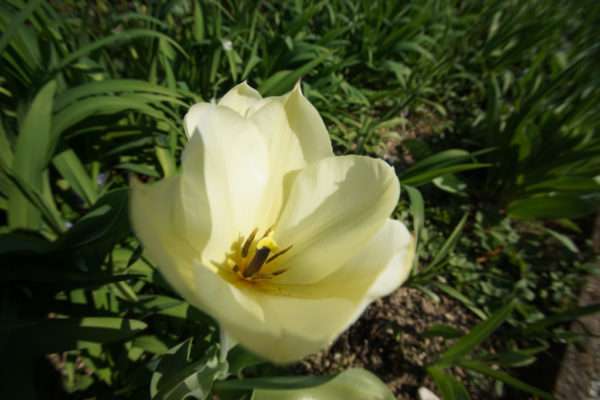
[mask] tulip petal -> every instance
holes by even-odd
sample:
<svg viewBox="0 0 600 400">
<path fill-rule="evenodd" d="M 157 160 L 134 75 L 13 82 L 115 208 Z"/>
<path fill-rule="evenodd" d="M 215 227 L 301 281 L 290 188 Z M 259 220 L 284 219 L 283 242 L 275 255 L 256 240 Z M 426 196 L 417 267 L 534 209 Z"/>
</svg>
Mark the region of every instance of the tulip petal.
<svg viewBox="0 0 600 400">
<path fill-rule="evenodd" d="M 388 219 L 383 226 L 361 251 L 337 271 L 314 285 L 282 285 L 278 288 L 287 296 L 263 295 L 257 299 L 257 303 L 261 304 L 264 314 L 263 326 L 275 326 L 262 332 L 273 332 L 265 338 L 256 333 L 248 334 L 240 343 L 250 349 L 275 362 L 283 363 L 296 360 L 327 347 L 362 314 L 364 310 L 373 300 L 389 294 L 399 287 L 407 278 L 411 270 L 414 253 L 414 240 L 403 224 L 397 221 Z"/>
<path fill-rule="evenodd" d="M 383 161 L 361 156 L 345 156 L 328 158 L 309 165 L 297 174 L 291 186 L 290 192 L 285 201 L 283 210 L 275 229 L 277 240 L 282 247 L 293 245 L 293 249 L 281 257 L 281 264 L 286 266 L 287 272 L 276 278 L 278 282 L 290 284 L 308 284 L 317 282 L 335 271 L 353 256 L 358 253 L 381 227 L 393 210 L 397 202 L 399 194 L 399 184 L 393 169 Z"/>
<path fill-rule="evenodd" d="M 228 327 L 230 334 L 238 340 L 240 344 L 250 350 L 275 363 L 282 364 L 299 360 L 310 354 L 320 351 L 331 343 L 347 326 L 345 317 L 351 314 L 355 304 L 346 299 L 305 299 L 271 296 L 265 296 L 258 299 L 264 311 L 264 321 L 260 324 L 236 328 Z"/>
<path fill-rule="evenodd" d="M 266 206 L 263 202 L 270 174 L 267 146 L 263 137 L 252 122 L 226 107 L 203 103 L 192 107 L 185 118 L 186 132 L 194 132 L 184 151 L 182 158 L 181 186 L 183 209 L 185 218 L 177 222 L 184 226 L 192 242 L 197 242 L 206 245 L 205 257 L 212 257 L 212 261 L 221 261 L 231 244 L 241 236 L 246 236 L 256 227 L 256 223 L 260 216 L 264 215 Z M 208 243 L 203 242 L 207 228 L 211 230 Z"/>
<path fill-rule="evenodd" d="M 197 254 L 185 239 L 185 236 L 181 236 L 173 223 L 180 211 L 178 198 L 180 177 L 174 176 L 153 184 L 142 184 L 135 179 L 131 180 L 130 205 L 130 217 L 133 229 L 140 241 L 144 247 L 144 254 L 156 265 L 167 280 L 184 298 L 188 298 L 196 292 L 193 270 L 189 266 Z"/>
<path fill-rule="evenodd" d="M 380 297 L 388 295 L 398 288 L 408 277 L 412 268 L 415 251 L 415 244 L 414 239 L 405 226 L 397 220 L 388 219 L 383 226 L 362 250 L 339 269 L 316 284 L 313 289 L 325 296 L 330 295 L 353 298 L 362 298 L 369 302 Z"/>
<path fill-rule="evenodd" d="M 245 82 L 237 85 L 226 93 L 220 100 L 218 104 L 222 106 L 225 106 L 235 111 L 242 116 L 246 116 L 248 112 L 254 105 L 262 100 L 261 94 Z"/>
<path fill-rule="evenodd" d="M 316 109 L 304 96 L 302 92 L 300 83 L 298 83 L 292 91 L 286 95 L 280 98 L 284 105 L 290 126 L 298 138 L 303 150 L 304 157 L 309 163 L 333 156 L 330 138 L 325 125 L 321 117 Z"/>
<path fill-rule="evenodd" d="M 307 162 L 301 143 L 297 135 L 291 130 L 285 109 L 282 103 L 278 101 L 267 101 L 259 109 L 251 115 L 250 119 L 255 124 L 267 143 L 271 169 L 270 180 L 264 202 L 270 206 L 264 207 L 267 211 L 262 220 L 257 222 L 264 225 L 271 226 L 280 212 L 283 199 L 284 187 L 284 180 L 287 174 L 304 168 Z"/>
</svg>

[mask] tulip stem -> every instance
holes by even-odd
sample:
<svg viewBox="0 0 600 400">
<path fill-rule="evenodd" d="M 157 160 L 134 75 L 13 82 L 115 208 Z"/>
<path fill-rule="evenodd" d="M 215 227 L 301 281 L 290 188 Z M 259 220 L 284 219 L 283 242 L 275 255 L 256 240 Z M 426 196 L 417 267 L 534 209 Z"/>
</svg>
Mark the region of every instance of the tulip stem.
<svg viewBox="0 0 600 400">
<path fill-rule="evenodd" d="M 225 362 L 227 358 L 228 353 L 231 349 L 237 345 L 237 341 L 233 338 L 219 325 L 220 335 L 220 356 L 219 358 L 220 362 Z"/>
</svg>

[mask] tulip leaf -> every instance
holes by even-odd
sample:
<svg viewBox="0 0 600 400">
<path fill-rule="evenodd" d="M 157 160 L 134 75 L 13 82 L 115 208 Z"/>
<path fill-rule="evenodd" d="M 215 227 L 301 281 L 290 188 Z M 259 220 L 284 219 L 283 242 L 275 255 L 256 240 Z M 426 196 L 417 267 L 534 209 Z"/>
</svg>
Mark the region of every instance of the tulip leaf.
<svg viewBox="0 0 600 400">
<path fill-rule="evenodd" d="M 410 210 L 413 220 L 413 225 L 415 233 L 415 237 L 418 244 L 419 242 L 420 235 L 424 226 L 425 216 L 425 210 L 424 201 L 422 196 L 419 190 L 410 186 L 406 185 L 402 187 L 408 194 L 410 201 Z"/>
<path fill-rule="evenodd" d="M 442 368 L 436 367 L 427 367 L 427 372 L 433 379 L 444 400 L 469 400 L 470 396 L 462 383 L 457 380 L 451 375 L 445 372 Z"/>
<path fill-rule="evenodd" d="M 460 360 L 459 365 L 464 368 L 472 370 L 505 383 L 518 389 L 525 392 L 530 393 L 542 399 L 551 400 L 555 398 L 550 394 L 526 383 L 500 370 L 492 368 L 479 361 L 469 360 Z"/>
<path fill-rule="evenodd" d="M 275 390 L 263 388 L 254 390 L 253 400 L 300 400 L 304 399 L 323 400 L 335 400 L 339 399 L 350 400 L 393 400 L 395 397 L 390 390 L 378 377 L 363 369 L 354 368 L 345 371 L 334 377 L 330 380 L 322 383 L 316 386 L 306 388 L 286 389 Z"/>
<path fill-rule="evenodd" d="M 71 187 L 82 199 L 84 199 L 87 205 L 92 205 L 96 200 L 97 195 L 96 186 L 86 171 L 80 160 L 72 149 L 67 149 L 54 157 L 53 163 L 56 168 Z"/>
<path fill-rule="evenodd" d="M 430 182 L 436 178 L 450 174 L 466 171 L 490 167 L 493 164 L 479 163 L 468 163 L 464 164 L 459 164 L 430 169 L 416 174 L 412 174 L 408 176 L 401 176 L 400 179 L 401 183 L 407 185 L 419 186 Z"/>
<path fill-rule="evenodd" d="M 432 261 L 429 266 L 430 268 L 442 263 L 454 248 L 461 234 L 465 224 L 468 217 L 468 213 L 465 213 L 452 232 L 448 238 L 444 243 Z"/>
<path fill-rule="evenodd" d="M 112 248 L 112 245 L 126 236 L 130 231 L 128 215 L 128 188 L 121 188 L 106 193 L 96 202 L 94 206 L 89 212 L 76 222 L 74 226 L 68 231 L 62 240 L 62 245 L 72 248 L 90 248 L 90 246 L 100 247 L 105 250 Z"/>
<path fill-rule="evenodd" d="M 43 172 L 46 168 L 51 141 L 52 113 L 52 107 L 56 86 L 56 81 L 50 81 L 38 92 L 22 122 L 16 144 L 12 169 L 15 176 L 35 193 L 39 195 L 42 191 L 42 180 Z M 40 210 L 28 200 L 21 190 L 15 185 L 10 185 L 8 199 L 8 209 L 9 225 L 13 228 L 23 228 L 38 229 L 41 221 Z"/>
<path fill-rule="evenodd" d="M 69 105 L 88 97 L 102 95 L 115 92 L 121 93 L 126 92 L 143 92 L 166 95 L 172 97 L 174 101 L 181 96 L 178 93 L 170 89 L 144 81 L 124 79 L 113 79 L 109 80 L 98 81 L 82 84 L 70 89 L 59 95 L 57 97 L 54 103 L 54 110 L 58 111 Z"/>
<path fill-rule="evenodd" d="M 238 345 L 234 347 L 228 352 L 227 357 L 229 365 L 229 370 L 231 374 L 238 375 L 246 368 L 264 363 L 265 361 L 258 356 L 242 347 Z"/>
<path fill-rule="evenodd" d="M 555 314 L 529 324 L 523 329 L 523 333 L 526 335 L 534 334 L 554 325 L 561 323 L 568 322 L 583 316 L 600 312 L 600 303 L 598 303 L 567 310 L 567 311 Z"/>
<path fill-rule="evenodd" d="M 1 38 L 0 39 L 0 54 L 2 54 L 14 35 L 33 14 L 43 1 L 40 0 L 32 0 L 13 18 L 8 28 L 4 27 L 5 28 Z"/>
<path fill-rule="evenodd" d="M 178 50 L 187 57 L 187 54 L 180 45 L 167 35 L 157 31 L 146 29 L 130 29 L 130 30 L 119 32 L 102 38 L 86 45 L 69 54 L 68 56 L 61 60 L 57 67 L 51 72 L 55 73 L 66 67 L 80 58 L 86 56 L 88 54 L 104 47 L 112 45 L 116 43 L 121 43 L 144 37 L 163 39 L 169 42 Z"/>
<path fill-rule="evenodd" d="M 143 349 L 143 350 L 151 353 L 160 355 L 168 352 L 169 346 L 160 338 L 154 335 L 145 335 L 136 337 L 132 342 L 132 346 Z"/>
<path fill-rule="evenodd" d="M 485 320 L 480 323 L 470 330 L 468 334 L 459 339 L 448 349 L 441 355 L 439 360 L 434 364 L 444 366 L 453 364 L 469 353 L 498 328 L 511 314 L 515 305 L 515 301 L 510 301 Z"/>
<path fill-rule="evenodd" d="M 452 287 L 446 284 L 439 282 L 434 282 L 433 284 L 442 291 L 449 296 L 461 302 L 464 306 L 470 310 L 476 315 L 483 320 L 487 318 L 487 314 L 480 308 L 470 299 L 459 291 Z"/>
<path fill-rule="evenodd" d="M 115 283 L 139 278 L 139 275 L 127 274 L 120 275 L 96 272 L 93 273 L 64 268 L 60 261 L 61 260 L 37 258 L 28 261 L 37 261 L 37 264 L 31 265 L 27 264 L 23 265 L 18 262 L 10 260 L 4 264 L 0 270 L 0 282 L 24 282 L 47 285 L 64 289 L 83 288 L 91 288 L 111 283 Z"/>
<path fill-rule="evenodd" d="M 549 219 L 572 218 L 581 217 L 593 213 L 598 206 L 575 195 L 562 194 L 553 196 L 536 196 L 523 198 L 510 203 L 508 207 L 508 214 L 515 218 L 524 219 Z"/>
<path fill-rule="evenodd" d="M 284 71 L 278 71 L 260 85 L 259 90 L 264 96 L 280 95 L 291 89 L 298 80 L 310 72 L 325 60 L 328 56 L 327 54 L 323 54 L 308 62 L 296 70 Z"/>
<path fill-rule="evenodd" d="M 0 323 L 0 332 L 4 335 L 8 335 L 8 343 L 17 341 L 27 344 L 32 353 L 45 354 L 59 352 L 80 348 L 84 348 L 89 345 L 88 342 L 95 343 L 110 343 L 130 338 L 146 328 L 146 324 L 140 320 L 112 317 L 87 317 L 83 318 L 59 318 L 33 321 L 23 320 L 6 320 Z"/>
<path fill-rule="evenodd" d="M 577 246 L 570 237 L 566 235 L 549 228 L 544 228 L 545 232 L 546 232 L 551 236 L 553 237 L 559 242 L 566 248 L 572 252 L 575 253 L 579 253 L 579 250 Z"/>
<path fill-rule="evenodd" d="M 136 306 L 141 308 L 141 312 L 145 313 L 156 314 L 190 321 L 194 321 L 205 324 L 209 324 L 213 322 L 208 316 L 184 301 L 179 299 L 163 295 L 153 295 L 149 296 L 140 296 Z"/>
<path fill-rule="evenodd" d="M 63 232 L 65 229 L 64 223 L 61 217 L 57 212 L 52 198 L 47 191 L 44 192 L 47 187 L 47 170 L 42 173 L 42 192 L 33 189 L 25 180 L 18 176 L 11 170 L 0 164 L 0 169 L 5 175 L 9 183 L 8 188 L 9 199 L 7 209 L 10 215 L 11 209 L 10 197 L 13 189 L 17 195 L 22 195 L 23 201 L 29 204 L 23 204 L 19 203 L 18 208 L 31 206 L 35 210 L 39 210 L 49 227 L 57 234 Z M 13 212 L 16 209 L 12 208 Z"/>
<path fill-rule="evenodd" d="M 15 231 L 8 233 L 0 234 L 0 255 L 4 256 L 12 254 L 43 254 L 48 252 L 53 248 L 52 243 L 42 236 L 36 233 L 27 231 Z"/>
<path fill-rule="evenodd" d="M 449 325 L 443 324 L 435 324 L 426 330 L 423 334 L 424 337 L 429 337 L 438 336 L 451 339 L 457 338 L 463 335 L 462 331 L 456 328 Z"/>
<path fill-rule="evenodd" d="M 217 382 L 216 387 L 219 391 L 235 391 L 242 390 L 265 389 L 304 389 L 314 387 L 330 381 L 335 378 L 335 374 L 328 376 L 292 376 L 270 377 L 253 378 L 232 380 Z"/>
<path fill-rule="evenodd" d="M 434 179 L 443 176 L 464 171 L 488 167 L 491 165 L 472 162 L 465 163 L 465 161 L 469 161 L 474 158 L 474 154 L 472 154 L 467 151 L 459 149 L 449 149 L 430 156 L 416 163 L 411 167 L 403 171 L 399 177 L 402 184 L 415 186 L 419 186 L 430 182 Z M 482 152 L 477 153 L 482 155 Z"/>
<path fill-rule="evenodd" d="M 218 357 L 219 353 L 217 345 L 212 345 L 203 351 L 205 352 L 195 359 L 201 346 L 194 346 L 193 339 L 188 339 L 163 354 L 154 369 L 151 381 L 151 399 L 170 400 L 185 399 L 188 395 L 200 400 L 208 399 L 211 393 L 214 380 L 225 378 L 227 371 L 227 364 L 220 362 Z"/>
</svg>

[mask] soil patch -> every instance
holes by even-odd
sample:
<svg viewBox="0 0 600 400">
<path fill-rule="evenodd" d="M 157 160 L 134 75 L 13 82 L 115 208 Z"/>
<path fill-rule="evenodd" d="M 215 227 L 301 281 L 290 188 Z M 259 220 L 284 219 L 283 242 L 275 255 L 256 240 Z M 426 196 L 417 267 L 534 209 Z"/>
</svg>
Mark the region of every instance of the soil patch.
<svg viewBox="0 0 600 400">
<path fill-rule="evenodd" d="M 441 337 L 428 337 L 423 334 L 435 324 L 445 324 L 466 332 L 477 322 L 476 318 L 459 303 L 452 299 L 439 294 L 439 302 L 416 289 L 408 288 L 400 288 L 390 296 L 376 301 L 365 312 L 360 319 L 345 332 L 338 339 L 329 349 L 309 357 L 294 367 L 295 372 L 303 374 L 323 374 L 343 371 L 351 367 L 362 367 L 374 373 L 387 383 L 399 400 L 416 400 L 418 387 L 424 386 L 435 391 L 434 385 L 426 375 L 424 367 L 448 347 L 449 341 Z M 466 377 L 463 371 L 456 370 L 454 374 L 466 384 L 474 400 L 488 398 L 490 388 L 484 390 Z"/>
</svg>

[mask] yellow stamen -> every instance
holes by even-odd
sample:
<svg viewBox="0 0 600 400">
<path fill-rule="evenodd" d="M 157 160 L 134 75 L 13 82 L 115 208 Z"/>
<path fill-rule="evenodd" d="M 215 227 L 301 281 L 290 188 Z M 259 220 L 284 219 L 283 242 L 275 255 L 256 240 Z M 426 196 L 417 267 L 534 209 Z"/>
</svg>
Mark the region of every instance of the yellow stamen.
<svg viewBox="0 0 600 400">
<path fill-rule="evenodd" d="M 258 229 L 254 229 L 245 239 L 240 239 L 241 243 L 226 260 L 226 265 L 228 269 L 244 280 L 249 280 L 254 282 L 273 278 L 286 270 L 280 270 L 275 273 L 262 273 L 261 270 L 265 264 L 270 263 L 275 259 L 289 250 L 293 246 L 288 246 L 279 252 L 279 246 L 274 238 L 274 233 L 272 227 L 266 230 L 262 235 L 257 237 Z"/>
<path fill-rule="evenodd" d="M 257 246 L 257 250 L 263 249 L 264 248 L 268 248 L 270 252 L 272 252 L 277 251 L 278 247 L 277 243 L 275 241 L 272 236 L 273 236 L 273 232 L 270 232 L 269 234 L 258 241 Z"/>
</svg>

